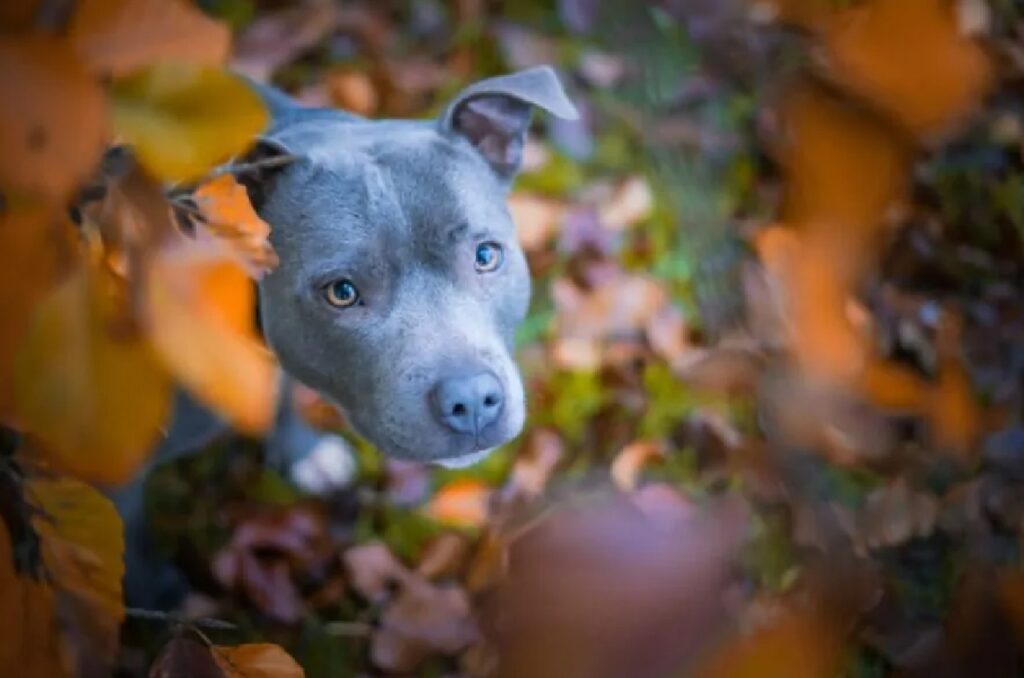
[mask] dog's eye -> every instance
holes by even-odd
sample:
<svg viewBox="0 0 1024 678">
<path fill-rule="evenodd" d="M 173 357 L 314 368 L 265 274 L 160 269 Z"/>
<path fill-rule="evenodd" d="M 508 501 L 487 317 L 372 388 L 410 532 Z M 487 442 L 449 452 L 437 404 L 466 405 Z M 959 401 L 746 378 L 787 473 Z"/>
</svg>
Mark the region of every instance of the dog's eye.
<svg viewBox="0 0 1024 678">
<path fill-rule="evenodd" d="M 340 308 L 346 308 L 355 305 L 359 300 L 359 294 L 357 289 L 351 281 L 343 278 L 329 283 L 324 289 L 324 293 L 327 300 L 331 305 Z"/>
<path fill-rule="evenodd" d="M 497 270 L 501 265 L 503 261 L 503 249 L 498 243 L 492 242 L 486 242 L 478 245 L 475 254 L 475 267 L 478 272 L 491 272 Z"/>
</svg>

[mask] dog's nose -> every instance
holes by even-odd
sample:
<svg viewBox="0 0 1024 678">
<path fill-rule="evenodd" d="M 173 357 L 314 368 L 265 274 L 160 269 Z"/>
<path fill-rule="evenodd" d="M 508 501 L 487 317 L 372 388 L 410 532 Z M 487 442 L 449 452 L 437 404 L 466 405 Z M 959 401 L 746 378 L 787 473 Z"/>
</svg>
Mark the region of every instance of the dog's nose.
<svg viewBox="0 0 1024 678">
<path fill-rule="evenodd" d="M 498 419 L 504 405 L 504 394 L 500 383 L 496 376 L 489 372 L 481 372 L 477 374 L 448 377 L 438 382 L 432 393 L 437 415 L 441 423 L 457 433 L 478 434 L 488 425 Z"/>
</svg>

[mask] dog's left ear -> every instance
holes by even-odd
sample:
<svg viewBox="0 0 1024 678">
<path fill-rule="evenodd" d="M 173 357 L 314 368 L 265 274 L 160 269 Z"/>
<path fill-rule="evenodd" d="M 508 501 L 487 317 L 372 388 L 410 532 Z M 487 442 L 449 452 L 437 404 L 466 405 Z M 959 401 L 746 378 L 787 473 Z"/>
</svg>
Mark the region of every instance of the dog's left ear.
<svg viewBox="0 0 1024 678">
<path fill-rule="evenodd" d="M 508 75 L 480 81 L 463 90 L 447 107 L 439 119 L 442 132 L 460 135 L 468 140 L 488 163 L 500 179 L 509 182 L 520 168 L 525 137 L 530 121 L 533 107 L 539 107 L 560 118 L 573 120 L 579 117 L 577 110 L 565 93 L 553 69 L 549 66 L 540 66 Z"/>
</svg>

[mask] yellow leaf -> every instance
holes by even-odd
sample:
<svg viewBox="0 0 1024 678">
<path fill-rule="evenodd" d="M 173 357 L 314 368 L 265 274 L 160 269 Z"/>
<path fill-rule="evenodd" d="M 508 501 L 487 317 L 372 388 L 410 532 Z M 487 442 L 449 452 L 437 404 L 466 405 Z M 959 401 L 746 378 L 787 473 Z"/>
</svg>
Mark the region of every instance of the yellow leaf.
<svg viewBox="0 0 1024 678">
<path fill-rule="evenodd" d="M 102 90 L 78 61 L 67 43 L 59 39 L 41 35 L 5 36 L 0 42 L 0 100 L 6 102 L 0 109 L 0 187 L 5 193 L 30 195 L 56 203 L 62 203 L 92 171 L 99 159 L 105 139 L 106 112 Z"/>
<path fill-rule="evenodd" d="M 29 207 L 22 209 L 11 209 L 0 214 L 0 250 L 3 254 L 3 264 L 0 268 L 0 306 L 3 310 L 0 320 L 0 420 L 13 422 L 13 375 L 16 351 L 27 331 L 36 305 L 53 287 L 74 259 L 74 228 L 66 219 L 52 215 L 45 208 Z"/>
<path fill-rule="evenodd" d="M 463 479 L 451 482 L 440 488 L 425 509 L 425 513 L 434 520 L 446 524 L 470 527 L 478 527 L 486 523 L 489 511 L 488 504 L 491 493 L 491 489 L 479 481 L 471 479 Z"/>
<path fill-rule="evenodd" d="M 233 647 L 223 646 L 214 646 L 213 653 L 218 666 L 223 670 L 228 678 L 303 678 L 305 672 L 285 650 L 278 645 L 261 643 L 259 644 L 245 644 Z"/>
<path fill-rule="evenodd" d="M 170 399 L 170 384 L 151 347 L 117 315 L 123 306 L 122 291 L 109 273 L 94 263 L 84 266 L 41 301 L 16 359 L 14 381 L 16 414 L 20 423 L 45 443 L 44 448 L 54 463 L 78 478 L 101 484 L 114 484 L 130 480 L 144 461 L 167 417 Z"/>
<path fill-rule="evenodd" d="M 137 74 L 115 81 L 112 92 L 113 120 L 116 133 L 135 148 L 140 161 L 149 172 L 162 179 L 179 181 L 197 178 L 214 166 L 245 150 L 268 122 L 266 110 L 257 94 L 237 77 L 225 71 L 214 68 L 176 63 L 164 63 L 152 66 Z"/>
<path fill-rule="evenodd" d="M 264 432 L 272 422 L 276 400 L 276 363 L 254 330 L 254 286 L 242 267 L 209 242 L 182 239 L 178 244 L 168 247 L 156 257 L 150 268 L 147 289 L 149 335 L 161 358 L 173 374 L 200 399 L 246 433 Z"/>
<path fill-rule="evenodd" d="M 195 189 L 194 198 L 211 233 L 225 242 L 247 265 L 253 275 L 258 276 L 276 266 L 277 258 L 269 242 L 270 226 L 255 213 L 244 187 L 231 175 L 223 175 Z"/>
<path fill-rule="evenodd" d="M 207 17 L 183 0 L 84 0 L 79 3 L 70 26 L 70 37 L 79 54 L 94 71 L 104 75 L 121 76 L 161 60 L 167 60 L 214 65 L 224 64 L 230 45 L 230 32 L 224 24 Z"/>
<path fill-rule="evenodd" d="M 0 636 L 0 669 L 7 670 L 17 666 L 18 675 L 48 678 L 71 675 L 70 663 L 62 644 L 54 611 L 54 594 L 47 586 L 30 578 L 20 576 L 14 567 L 15 555 L 5 522 L 0 520 L 0 614 L 5 624 L 4 632 Z"/>
<path fill-rule="evenodd" d="M 33 478 L 26 482 L 25 491 L 29 503 L 37 510 L 31 521 L 40 541 L 43 563 L 58 597 L 58 612 L 65 628 L 70 628 L 69 645 L 74 649 L 78 666 L 100 663 L 109 670 L 113 665 L 119 646 L 119 629 L 124 617 L 121 583 L 124 573 L 124 552 L 123 529 L 119 515 L 110 500 L 91 487 L 75 479 L 63 478 Z"/>
</svg>

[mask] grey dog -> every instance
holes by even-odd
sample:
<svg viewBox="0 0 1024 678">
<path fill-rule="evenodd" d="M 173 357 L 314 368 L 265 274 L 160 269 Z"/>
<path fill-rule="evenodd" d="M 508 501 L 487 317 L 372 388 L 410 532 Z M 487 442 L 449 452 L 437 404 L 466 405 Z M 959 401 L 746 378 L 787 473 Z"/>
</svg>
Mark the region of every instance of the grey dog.
<svg viewBox="0 0 1024 678">
<path fill-rule="evenodd" d="M 271 111 L 273 123 L 245 160 L 289 155 L 291 163 L 239 175 L 257 211 L 272 227 L 271 241 L 281 263 L 259 282 L 259 307 L 263 334 L 286 372 L 339 406 L 357 431 L 389 457 L 461 466 L 473 463 L 518 434 L 525 420 L 524 388 L 512 356 L 514 331 L 525 315 L 530 297 L 530 274 L 504 199 L 522 161 L 524 142 L 534 106 L 569 120 L 578 116 L 551 67 L 540 67 L 479 82 L 461 91 L 434 120 L 367 120 L 338 110 L 305 108 L 275 89 L 256 86 Z M 115 494 L 128 537 L 126 595 L 133 605 L 166 606 L 183 587 L 156 559 L 146 538 L 141 478 Z M 200 448 L 219 429 L 215 418 L 181 396 L 169 434 L 153 457 L 156 464 Z M 320 439 L 284 407 L 268 444 L 288 463 L 296 463 Z"/>
</svg>

